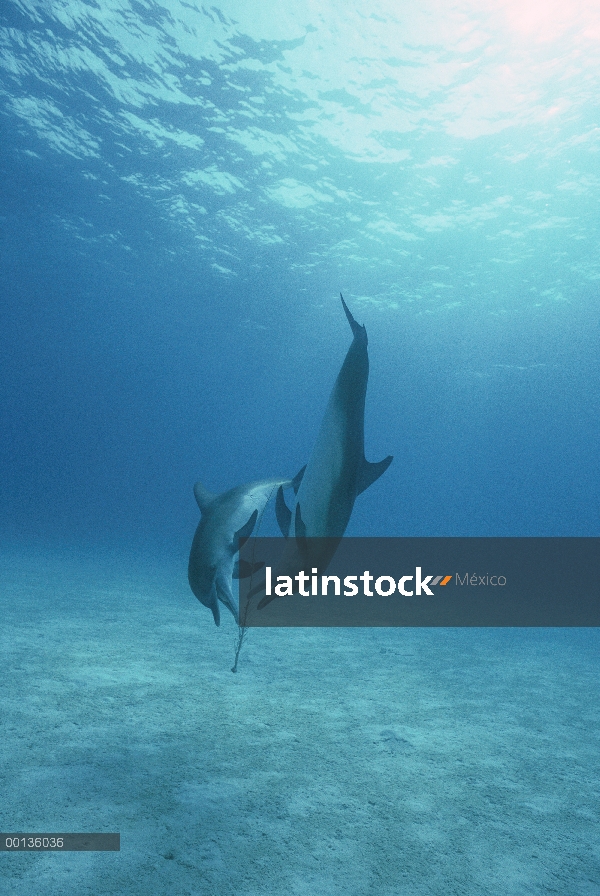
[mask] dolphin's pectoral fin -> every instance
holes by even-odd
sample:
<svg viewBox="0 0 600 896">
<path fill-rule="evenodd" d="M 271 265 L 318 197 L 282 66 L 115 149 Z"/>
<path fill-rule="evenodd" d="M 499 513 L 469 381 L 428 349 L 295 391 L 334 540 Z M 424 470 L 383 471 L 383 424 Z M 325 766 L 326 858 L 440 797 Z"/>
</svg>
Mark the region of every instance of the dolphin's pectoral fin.
<svg viewBox="0 0 600 896">
<path fill-rule="evenodd" d="M 232 578 L 237 579 L 248 578 L 261 569 L 264 565 L 264 561 L 258 561 L 254 563 L 251 563 L 243 559 L 239 559 L 235 561 L 233 569 Z"/>
<path fill-rule="evenodd" d="M 238 613 L 229 583 L 222 575 L 216 580 L 216 590 L 219 599 L 230 611 L 238 624 Z"/>
<path fill-rule="evenodd" d="M 387 469 L 393 460 L 393 456 L 389 456 L 379 462 L 373 463 L 364 460 L 358 476 L 357 487 L 357 495 L 360 494 L 376 481 Z"/>
<path fill-rule="evenodd" d="M 295 524 L 295 535 L 298 548 L 303 559 L 307 558 L 308 550 L 306 531 L 306 527 L 302 519 L 301 514 L 300 505 L 296 503 Z"/>
<path fill-rule="evenodd" d="M 254 510 L 254 511 L 246 524 L 242 527 L 234 534 L 233 539 L 232 549 L 234 553 L 238 551 L 249 538 L 255 526 L 258 516 L 258 510 Z"/>
<path fill-rule="evenodd" d="M 301 515 L 301 511 L 299 503 L 296 505 L 295 522 L 295 527 L 296 537 L 306 540 L 306 527 L 302 519 Z"/>
<path fill-rule="evenodd" d="M 283 488 L 281 485 L 277 491 L 276 502 L 276 517 L 281 531 L 284 537 L 288 537 L 291 524 L 292 516 L 290 509 L 286 505 L 283 493 Z M 292 481 L 292 485 L 295 495 L 297 495 L 306 468 L 305 464 L 296 475 Z"/>
<path fill-rule="evenodd" d="M 252 597 L 265 592 L 265 580 L 252 588 L 245 599 L 249 602 Z M 279 596 L 274 594 L 268 595 L 265 594 L 261 599 L 257 605 L 257 609 L 261 609 Z"/>
<path fill-rule="evenodd" d="M 297 495 L 307 465 L 304 465 L 301 469 L 296 475 L 292 481 L 293 490 L 295 495 Z"/>
<path fill-rule="evenodd" d="M 211 493 L 204 487 L 200 481 L 195 483 L 193 490 L 196 500 L 200 510 L 204 512 L 216 496 Z"/>
<path fill-rule="evenodd" d="M 286 505 L 283 493 L 283 488 L 280 486 L 277 492 L 276 501 L 276 518 L 282 533 L 287 539 L 291 523 L 292 514 L 290 509 Z"/>
</svg>

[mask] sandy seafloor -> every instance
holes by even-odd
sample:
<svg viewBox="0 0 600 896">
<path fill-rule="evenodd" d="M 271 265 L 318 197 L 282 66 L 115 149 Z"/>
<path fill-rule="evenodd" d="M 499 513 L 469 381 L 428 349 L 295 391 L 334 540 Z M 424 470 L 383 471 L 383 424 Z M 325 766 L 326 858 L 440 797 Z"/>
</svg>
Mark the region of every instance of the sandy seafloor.
<svg viewBox="0 0 600 896">
<path fill-rule="evenodd" d="M 144 562 L 144 557 L 81 556 L 40 550 L 5 551 L 1 564 L 1 828 L 5 831 L 119 831 L 121 853 L 0 854 L 3 894 L 15 896 L 74 894 L 150 894 L 174 896 L 323 896 L 338 893 L 379 896 L 600 894 L 600 635 L 596 630 L 253 630 L 242 652 L 238 674 L 231 674 L 235 626 L 228 617 L 217 631 L 211 617 L 186 588 L 185 569 Z"/>
</svg>

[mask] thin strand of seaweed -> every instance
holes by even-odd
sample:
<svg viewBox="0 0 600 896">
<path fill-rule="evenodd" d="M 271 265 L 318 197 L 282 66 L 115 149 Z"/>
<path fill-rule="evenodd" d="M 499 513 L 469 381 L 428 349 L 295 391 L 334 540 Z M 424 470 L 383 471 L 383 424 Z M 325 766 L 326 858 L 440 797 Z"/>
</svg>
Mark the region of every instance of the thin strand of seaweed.
<svg viewBox="0 0 600 896">
<path fill-rule="evenodd" d="M 230 671 L 237 673 L 238 662 L 243 643 L 248 633 L 248 624 L 247 626 L 250 605 L 250 601 L 247 600 L 244 607 L 243 614 L 240 613 L 238 624 L 238 632 L 235 644 L 235 653 L 234 664 Z M 265 511 L 277 486 L 273 486 L 257 521 L 256 533 L 253 537 L 252 542 L 251 570 L 249 587 L 248 591 L 250 592 L 252 588 L 254 572 L 254 565 L 256 545 L 256 541 Z M 239 594 L 239 585 L 238 587 L 238 596 Z"/>
</svg>

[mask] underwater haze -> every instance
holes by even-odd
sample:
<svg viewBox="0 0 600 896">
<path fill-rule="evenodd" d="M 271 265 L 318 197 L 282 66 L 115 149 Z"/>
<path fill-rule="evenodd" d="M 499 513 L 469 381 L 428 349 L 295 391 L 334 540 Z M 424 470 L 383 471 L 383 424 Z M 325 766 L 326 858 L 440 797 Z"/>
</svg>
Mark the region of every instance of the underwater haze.
<svg viewBox="0 0 600 896">
<path fill-rule="evenodd" d="M 594 0 L 373 1 L 226 0 L 215 6 L 172 0 L 5 0 L 0 13 L 0 421 L 0 669 L 0 827 L 3 832 L 121 832 L 120 853 L 0 853 L 2 893 L 198 896 L 446 896 L 600 895 L 600 638 L 596 629 L 490 629 L 252 630 L 243 646 L 237 675 L 231 674 L 237 626 L 225 610 L 220 628 L 187 586 L 187 560 L 199 514 L 191 487 L 199 479 L 214 494 L 258 478 L 292 478 L 310 457 L 330 392 L 352 338 L 338 293 L 368 333 L 370 366 L 365 419 L 365 454 L 370 462 L 395 455 L 389 470 L 356 501 L 347 534 L 355 536 L 598 536 L 600 526 L 600 154 L 600 8 Z M 278 532 L 272 506 L 267 508 L 259 534 Z"/>
</svg>

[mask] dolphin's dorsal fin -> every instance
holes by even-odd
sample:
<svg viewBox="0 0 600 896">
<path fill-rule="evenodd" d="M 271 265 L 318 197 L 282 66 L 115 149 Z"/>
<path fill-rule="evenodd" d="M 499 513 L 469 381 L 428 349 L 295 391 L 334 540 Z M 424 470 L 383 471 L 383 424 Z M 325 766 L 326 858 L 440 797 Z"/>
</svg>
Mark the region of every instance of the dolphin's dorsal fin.
<svg viewBox="0 0 600 896">
<path fill-rule="evenodd" d="M 258 515 L 258 510 L 254 510 L 247 523 L 243 526 L 234 534 L 233 539 L 232 549 L 234 553 L 238 551 L 249 538 L 255 526 Z"/>
<path fill-rule="evenodd" d="M 376 481 L 387 469 L 393 460 L 393 456 L 389 456 L 379 462 L 375 463 L 371 463 L 363 459 L 363 463 L 358 475 L 357 488 L 357 495 L 360 494 Z"/>
<path fill-rule="evenodd" d="M 198 505 L 201 512 L 203 513 L 216 496 L 211 493 L 204 487 L 200 481 L 197 481 L 194 486 L 194 494 Z"/>
<path fill-rule="evenodd" d="M 277 492 L 276 501 L 276 517 L 281 531 L 284 537 L 288 538 L 292 515 L 291 511 L 286 505 L 283 493 L 283 488 L 280 486 Z"/>
<path fill-rule="evenodd" d="M 296 475 L 292 481 L 293 490 L 295 495 L 297 494 L 307 465 L 304 465 L 301 469 Z"/>
</svg>

